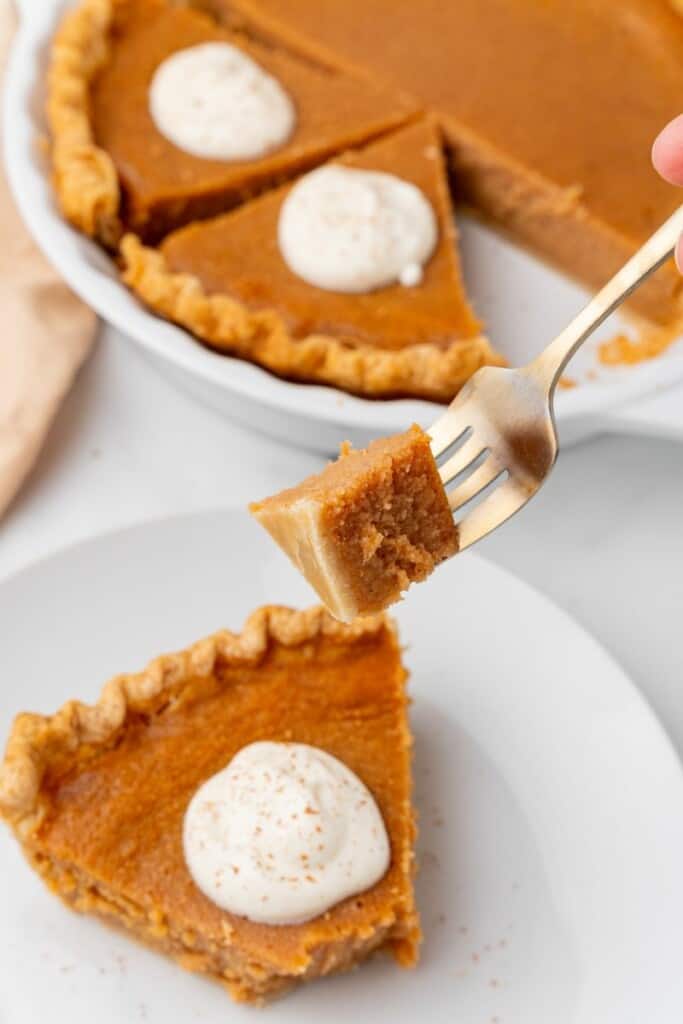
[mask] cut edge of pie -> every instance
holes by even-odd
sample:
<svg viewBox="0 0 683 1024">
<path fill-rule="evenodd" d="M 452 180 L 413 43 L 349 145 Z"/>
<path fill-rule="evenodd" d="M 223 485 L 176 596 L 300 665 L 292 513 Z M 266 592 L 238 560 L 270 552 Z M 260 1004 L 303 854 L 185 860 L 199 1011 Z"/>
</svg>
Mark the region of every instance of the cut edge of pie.
<svg viewBox="0 0 683 1024">
<path fill-rule="evenodd" d="M 602 287 L 634 253 L 634 243 L 621 231 L 596 217 L 583 201 L 581 185 L 560 186 L 539 172 L 525 167 L 513 157 L 494 153 L 493 147 L 456 118 L 444 114 L 439 119 L 442 126 L 458 199 L 472 215 L 560 273 L 594 291 Z M 635 320 L 641 319 L 653 325 L 671 325 L 683 330 L 683 282 L 672 260 L 668 260 L 643 282 L 625 304 L 623 312 Z"/>
<path fill-rule="evenodd" d="M 414 811 L 409 799 L 401 813 L 409 815 L 395 855 L 398 873 L 390 890 L 393 902 L 375 910 L 372 924 L 347 918 L 338 932 L 326 924 L 331 911 L 297 928 L 307 930 L 296 951 L 271 964 L 273 946 L 266 942 L 266 960 L 261 964 L 248 944 L 242 952 L 234 946 L 233 929 L 229 919 L 223 924 L 223 940 L 187 933 L 181 917 L 175 926 L 160 909 L 138 906 L 103 880 L 41 848 L 40 827 L 49 817 L 50 793 L 44 793 L 46 773 L 87 767 L 99 752 L 114 751 L 127 727 L 164 711 L 200 699 L 219 662 L 227 670 L 257 668 L 273 647 L 304 648 L 310 643 L 329 642 L 351 650 L 387 636 L 403 688 L 406 675 L 393 622 L 382 614 L 343 626 L 319 606 L 300 611 L 280 606 L 265 606 L 252 613 L 239 634 L 221 630 L 180 652 L 155 658 L 142 672 L 113 677 L 104 687 L 98 700 L 92 706 L 71 700 L 51 716 L 23 712 L 15 718 L 0 771 L 0 816 L 9 824 L 31 866 L 71 909 L 100 916 L 191 971 L 203 973 L 223 983 L 235 1000 L 259 1004 L 301 982 L 350 969 L 379 949 L 387 950 L 401 967 L 415 966 L 421 935 L 412 886 L 415 827 Z M 412 740 L 404 712 L 394 724 L 394 738 L 410 756 Z M 276 932 L 283 926 L 258 926 Z"/>
</svg>

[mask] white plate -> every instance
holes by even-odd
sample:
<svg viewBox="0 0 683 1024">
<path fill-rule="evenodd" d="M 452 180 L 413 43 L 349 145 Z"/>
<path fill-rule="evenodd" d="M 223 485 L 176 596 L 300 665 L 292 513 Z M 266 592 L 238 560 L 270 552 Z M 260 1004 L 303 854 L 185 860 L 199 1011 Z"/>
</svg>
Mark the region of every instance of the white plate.
<svg viewBox="0 0 683 1024">
<path fill-rule="evenodd" d="M 680 1024 L 683 1001 L 683 775 L 667 738 L 632 684 L 596 643 L 540 595 L 482 560 L 465 555 L 442 568 L 400 607 L 398 616 L 411 674 L 417 801 L 420 817 L 418 896 L 426 938 L 421 966 L 407 973 L 381 958 L 350 976 L 315 984 L 277 1004 L 276 1019 L 283 1024 L 342 1024 L 391 1018 L 396 1024 L 418 1021 L 517 1024 Z M 238 627 L 251 609 L 266 600 L 302 605 L 310 601 L 309 591 L 262 531 L 241 511 L 222 511 L 137 527 L 72 548 L 0 585 L 0 620 L 2 624 L 0 730 L 4 735 L 17 708 L 51 711 L 70 695 L 93 699 L 108 674 L 135 668 L 162 650 L 173 649 L 221 626 Z M 0 1017 L 4 1024 L 32 1024 L 41 1019 L 87 1024 L 111 1024 L 141 1020 L 154 1024 L 252 1020 L 254 1012 L 233 1006 L 223 992 L 90 920 L 69 913 L 41 886 L 4 830 L 0 834 L 3 911 L 0 917 Z"/>
<path fill-rule="evenodd" d="M 99 249 L 70 229 L 57 214 L 37 140 L 44 132 L 42 82 L 46 47 L 61 0 L 21 0 L 22 20 L 5 81 L 4 144 L 8 174 L 19 208 L 36 241 L 75 291 L 100 314 L 146 351 L 176 382 L 222 412 L 293 443 L 324 452 L 335 450 L 341 437 L 363 444 L 371 437 L 397 432 L 414 420 L 428 426 L 439 410 L 429 403 L 413 401 L 370 401 L 349 396 L 332 388 L 287 383 L 250 364 L 207 351 L 183 331 L 146 312 L 118 281 L 112 265 Z M 586 299 L 583 291 L 518 249 L 463 218 L 465 267 L 468 286 L 495 342 L 515 365 L 542 348 L 569 320 Z M 683 341 L 660 359 L 632 368 L 607 369 L 596 363 L 594 345 L 576 358 L 569 372 L 582 381 L 579 388 L 559 393 L 556 411 L 564 444 L 601 430 L 620 429 L 683 437 L 683 398 L 672 406 L 630 419 L 626 404 L 683 380 Z M 605 325 L 600 336 L 616 331 L 615 321 Z M 586 379 L 587 371 L 595 372 L 595 379 Z M 619 408 L 618 418 L 609 415 Z"/>
</svg>

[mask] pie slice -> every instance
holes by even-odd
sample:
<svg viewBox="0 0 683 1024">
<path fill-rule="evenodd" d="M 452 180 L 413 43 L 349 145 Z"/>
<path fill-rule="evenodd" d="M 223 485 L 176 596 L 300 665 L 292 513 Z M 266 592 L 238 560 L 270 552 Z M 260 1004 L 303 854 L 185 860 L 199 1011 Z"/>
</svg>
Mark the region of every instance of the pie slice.
<svg viewBox="0 0 683 1024">
<path fill-rule="evenodd" d="M 257 32 L 334 67 L 360 68 L 409 91 L 438 116 L 449 143 L 460 197 L 526 245 L 590 286 L 602 285 L 680 203 L 680 193 L 660 179 L 649 162 L 652 142 L 663 126 L 680 111 L 683 94 L 683 21 L 679 4 L 668 0 L 572 0 L 457 0 L 365 0 L 361 5 L 343 0 L 211 0 L 234 24 L 240 16 Z M 632 305 L 653 320 L 665 321 L 683 316 L 683 288 L 672 261 L 633 294 Z"/>
<path fill-rule="evenodd" d="M 408 125 L 361 150 L 345 154 L 338 162 L 351 167 L 389 172 L 420 187 L 437 214 L 440 236 L 436 250 L 426 266 L 422 282 L 413 288 L 397 284 L 365 294 L 350 295 L 320 290 L 291 272 L 278 247 L 278 219 L 283 202 L 293 186 L 283 186 L 230 213 L 205 222 L 197 222 L 169 235 L 155 251 L 129 236 L 122 241 L 123 279 L 150 308 L 192 331 L 210 346 L 250 359 L 287 378 L 328 383 L 368 396 L 416 395 L 447 401 L 480 365 L 501 362 L 481 333 L 464 291 L 457 247 L 457 237 L 438 129 L 429 118 Z"/>
<path fill-rule="evenodd" d="M 57 192 L 65 216 L 82 230 L 108 245 L 115 245 L 123 225 L 154 241 L 179 225 L 229 209 L 262 190 L 328 158 L 331 154 L 379 135 L 413 116 L 417 105 L 402 93 L 348 72 L 323 70 L 273 47 L 264 46 L 224 29 L 203 12 L 164 0 L 85 0 L 63 20 L 54 44 L 48 86 L 48 112 L 52 138 L 52 158 Z M 228 161 L 199 158 L 179 148 L 158 131 L 149 111 L 148 91 L 152 77 L 160 63 L 177 51 L 208 42 L 228 42 L 242 50 L 278 81 L 295 103 L 297 118 L 294 132 L 284 145 L 259 159 Z"/>
<path fill-rule="evenodd" d="M 420 936 L 412 886 L 415 827 L 411 799 L 411 739 L 407 719 L 406 679 L 393 626 L 381 616 L 344 628 L 319 608 L 301 612 L 267 606 L 252 614 L 240 636 L 223 631 L 180 653 L 160 657 L 137 675 L 118 676 L 108 683 L 94 707 L 72 701 L 51 717 L 23 713 L 15 721 L 0 774 L 0 811 L 13 830 L 32 866 L 69 907 L 116 923 L 187 968 L 223 982 L 237 1000 L 257 1002 L 300 982 L 351 967 L 378 949 L 387 949 L 404 966 L 414 965 Z M 381 811 L 391 843 L 391 865 L 382 879 L 362 895 L 348 898 L 317 918 L 298 925 L 264 925 L 221 910 L 195 886 L 184 861 L 182 841 L 183 814 L 199 785 L 225 766 L 240 749 L 257 740 L 300 742 L 318 747 L 343 761 L 368 786 Z"/>
<path fill-rule="evenodd" d="M 458 546 L 457 530 L 430 446 L 429 438 L 416 424 L 404 434 L 372 442 L 366 450 L 354 451 L 345 445 L 339 459 L 299 485 L 251 506 L 251 511 L 307 579 L 334 617 L 349 622 L 360 616 L 380 611 L 399 599 L 410 583 L 424 580 L 441 561 L 456 553 Z"/>
</svg>

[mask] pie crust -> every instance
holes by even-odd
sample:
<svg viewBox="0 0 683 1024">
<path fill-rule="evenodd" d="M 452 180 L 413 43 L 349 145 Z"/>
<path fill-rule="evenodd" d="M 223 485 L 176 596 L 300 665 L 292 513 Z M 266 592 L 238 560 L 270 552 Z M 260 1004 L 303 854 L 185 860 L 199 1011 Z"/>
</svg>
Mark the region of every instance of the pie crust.
<svg viewBox="0 0 683 1024">
<path fill-rule="evenodd" d="M 98 70 L 105 64 L 109 50 L 109 34 L 113 17 L 113 0 L 86 0 L 66 14 L 60 23 L 53 41 L 47 80 L 47 116 L 51 139 L 51 155 L 54 186 L 64 217 L 86 235 L 97 239 L 108 248 L 115 248 L 120 238 L 122 229 L 119 215 L 120 193 L 117 173 L 111 157 L 95 143 L 90 118 L 89 87 Z"/>
<path fill-rule="evenodd" d="M 333 385 L 350 392 L 378 398 L 384 398 L 409 395 L 442 402 L 448 402 L 468 378 L 483 365 L 502 365 L 503 361 L 483 335 L 459 339 L 447 347 L 426 343 L 406 346 L 399 350 L 383 350 L 367 344 L 349 345 L 341 338 L 324 334 L 314 334 L 301 338 L 293 337 L 283 318 L 273 311 L 250 311 L 247 306 L 227 295 L 208 295 L 195 275 L 171 272 L 162 253 L 144 245 L 135 235 L 127 234 L 121 242 L 122 274 L 124 282 L 152 309 L 167 319 L 191 331 L 211 347 L 253 361 L 284 378 Z"/>
</svg>

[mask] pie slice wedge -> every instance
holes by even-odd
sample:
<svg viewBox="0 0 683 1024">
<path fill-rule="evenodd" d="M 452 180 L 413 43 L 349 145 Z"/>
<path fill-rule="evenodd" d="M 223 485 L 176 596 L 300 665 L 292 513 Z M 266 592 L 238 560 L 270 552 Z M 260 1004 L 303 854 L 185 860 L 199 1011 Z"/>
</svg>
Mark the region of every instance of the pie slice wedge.
<svg viewBox="0 0 683 1024">
<path fill-rule="evenodd" d="M 457 236 L 438 128 L 431 119 L 421 119 L 361 149 L 344 154 L 337 162 L 351 167 L 389 172 L 418 186 L 430 201 L 438 218 L 439 240 L 419 285 L 410 288 L 397 284 L 364 294 L 349 295 L 318 289 L 295 275 L 285 263 L 278 246 L 278 221 L 282 204 L 293 186 L 288 184 L 218 218 L 192 224 L 166 237 L 158 249 L 146 247 L 129 234 L 121 245 L 124 281 L 154 311 L 187 328 L 212 347 L 250 359 L 286 378 L 332 384 L 362 395 L 384 397 L 411 394 L 446 402 L 480 365 L 502 362 L 483 335 L 465 295 L 457 247 Z"/>
<path fill-rule="evenodd" d="M 348 147 L 378 136 L 415 115 L 417 104 L 399 90 L 373 83 L 351 72 L 324 70 L 278 49 L 225 30 L 204 12 L 166 0 L 85 0 L 64 18 L 54 43 L 48 81 L 48 116 L 52 139 L 52 161 L 57 194 L 65 216 L 81 230 L 114 247 L 124 226 L 153 241 L 184 223 L 221 212 Z M 231 42 L 279 81 L 296 106 L 297 121 L 292 136 L 281 146 L 260 159 L 226 161 L 200 158 L 180 149 L 159 132 L 149 111 L 148 91 L 155 70 L 170 55 L 201 43 Z"/>
<path fill-rule="evenodd" d="M 424 580 L 440 562 L 458 552 L 457 529 L 431 448 L 428 435 L 415 425 L 405 433 L 372 442 L 366 450 L 356 451 L 345 445 L 339 459 L 295 487 L 251 505 L 250 510 L 314 588 L 330 612 L 340 620 L 350 622 L 359 616 L 377 612 L 398 600 L 411 583 Z"/>
<path fill-rule="evenodd" d="M 356 5 L 344 0 L 210 0 L 234 24 L 245 23 L 268 38 L 330 66 L 361 69 L 410 92 L 438 117 L 447 137 L 459 196 L 519 241 L 591 287 L 601 286 L 680 204 L 680 194 L 658 177 L 649 160 L 652 142 L 663 126 L 680 112 L 683 93 L 683 20 L 680 3 L 669 0 L 572 0 L 456 0 L 370 0 Z M 632 307 L 655 321 L 669 321 L 683 318 L 683 287 L 672 260 L 633 294 Z"/>
<path fill-rule="evenodd" d="M 411 739 L 407 718 L 406 678 L 394 629 L 388 620 L 378 616 L 344 628 L 318 607 L 301 612 L 269 605 L 252 614 L 240 635 L 220 632 L 179 653 L 158 658 L 139 674 L 118 676 L 109 682 L 93 707 L 72 700 L 51 717 L 23 713 L 15 720 L 0 773 L 0 809 L 32 866 L 69 907 L 120 926 L 185 967 L 224 983 L 236 1000 L 259 1002 L 289 987 L 332 972 L 347 970 L 377 949 L 387 949 L 404 967 L 415 964 L 420 934 L 413 893 L 415 823 L 411 802 Z M 184 862 L 182 840 L 183 815 L 195 791 L 246 745 L 259 740 L 300 742 L 319 747 L 343 761 L 368 787 L 380 808 L 392 847 L 388 873 L 368 891 L 344 901 L 305 924 L 275 926 L 256 923 L 221 910 L 196 887 Z"/>
</svg>

